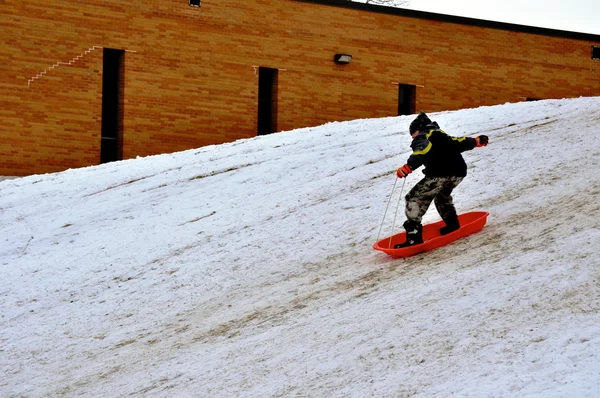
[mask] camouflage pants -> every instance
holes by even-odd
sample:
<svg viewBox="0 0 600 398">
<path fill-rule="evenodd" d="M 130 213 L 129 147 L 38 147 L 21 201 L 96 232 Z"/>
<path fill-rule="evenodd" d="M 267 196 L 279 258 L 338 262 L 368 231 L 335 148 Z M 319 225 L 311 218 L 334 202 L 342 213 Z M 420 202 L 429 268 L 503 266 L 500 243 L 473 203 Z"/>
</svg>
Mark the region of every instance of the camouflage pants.
<svg viewBox="0 0 600 398">
<path fill-rule="evenodd" d="M 406 207 L 405 212 L 407 220 L 420 225 L 422 218 L 429 207 L 433 200 L 437 210 L 444 221 L 456 215 L 456 211 L 453 202 L 451 194 L 455 187 L 462 181 L 464 177 L 425 177 L 414 186 L 406 196 Z"/>
</svg>

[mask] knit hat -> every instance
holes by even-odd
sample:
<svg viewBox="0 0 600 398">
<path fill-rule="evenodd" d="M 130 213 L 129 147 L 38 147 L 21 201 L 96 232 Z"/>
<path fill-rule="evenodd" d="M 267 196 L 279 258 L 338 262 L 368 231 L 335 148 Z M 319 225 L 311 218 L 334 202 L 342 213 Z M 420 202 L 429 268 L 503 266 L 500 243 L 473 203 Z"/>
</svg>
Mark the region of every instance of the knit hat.
<svg viewBox="0 0 600 398">
<path fill-rule="evenodd" d="M 426 114 L 422 111 L 420 111 L 420 112 L 416 118 L 411 123 L 409 129 L 410 134 L 412 135 L 415 131 L 420 130 L 421 132 L 424 128 L 424 127 L 431 123 L 431 121 Z"/>
</svg>

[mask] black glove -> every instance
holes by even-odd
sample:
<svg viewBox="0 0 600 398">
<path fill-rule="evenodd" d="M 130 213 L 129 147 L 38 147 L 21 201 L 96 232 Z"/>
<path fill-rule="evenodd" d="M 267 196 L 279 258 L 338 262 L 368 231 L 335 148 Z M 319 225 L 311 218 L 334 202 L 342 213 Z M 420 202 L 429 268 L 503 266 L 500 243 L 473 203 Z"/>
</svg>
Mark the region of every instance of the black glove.
<svg viewBox="0 0 600 398">
<path fill-rule="evenodd" d="M 481 135 L 475 138 L 476 142 L 476 147 L 478 147 L 487 146 L 488 142 L 488 136 L 485 135 Z"/>
</svg>

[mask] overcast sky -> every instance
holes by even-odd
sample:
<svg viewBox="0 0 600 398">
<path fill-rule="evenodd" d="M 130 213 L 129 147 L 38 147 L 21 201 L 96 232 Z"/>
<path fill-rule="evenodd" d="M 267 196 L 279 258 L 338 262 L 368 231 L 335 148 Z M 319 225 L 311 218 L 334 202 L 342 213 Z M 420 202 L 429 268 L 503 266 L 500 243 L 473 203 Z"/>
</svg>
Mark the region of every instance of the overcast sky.
<svg viewBox="0 0 600 398">
<path fill-rule="evenodd" d="M 600 34 L 600 0 L 411 0 L 411 4 L 408 8 L 444 14 L 464 16 L 481 19 L 544 27 L 555 29 L 596 34 Z"/>
</svg>

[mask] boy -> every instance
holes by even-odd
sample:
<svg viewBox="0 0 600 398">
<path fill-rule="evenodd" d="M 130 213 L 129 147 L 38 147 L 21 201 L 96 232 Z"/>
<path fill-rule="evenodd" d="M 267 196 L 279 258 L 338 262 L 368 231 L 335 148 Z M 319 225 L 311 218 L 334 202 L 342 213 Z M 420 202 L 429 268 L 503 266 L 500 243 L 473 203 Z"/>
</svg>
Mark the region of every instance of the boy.
<svg viewBox="0 0 600 398">
<path fill-rule="evenodd" d="M 411 144 L 413 152 L 408 159 L 406 164 L 397 170 L 398 178 L 404 178 L 414 170 L 423 165 L 425 177 L 414 186 L 406 196 L 406 206 L 405 213 L 407 219 L 403 225 L 406 231 L 406 243 L 396 244 L 393 248 L 401 248 L 423 243 L 421 220 L 433 200 L 437 210 L 446 225 L 439 230 L 442 236 L 457 230 L 460 226 L 455 208 L 453 204 L 451 193 L 467 174 L 467 167 L 461 153 L 474 148 L 488 145 L 488 138 L 485 134 L 475 138 L 467 137 L 456 138 L 448 135 L 440 129 L 437 123 L 431 121 L 425 113 L 421 111 L 417 117 L 410 125 L 409 131 L 413 140 Z"/>
</svg>

